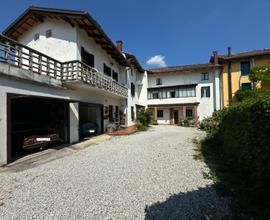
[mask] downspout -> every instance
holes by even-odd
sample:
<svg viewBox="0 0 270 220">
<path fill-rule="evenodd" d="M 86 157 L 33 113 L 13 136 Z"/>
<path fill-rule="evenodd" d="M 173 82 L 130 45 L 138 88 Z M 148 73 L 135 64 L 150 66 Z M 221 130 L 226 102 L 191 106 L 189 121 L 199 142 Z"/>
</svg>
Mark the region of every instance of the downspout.
<svg viewBox="0 0 270 220">
<path fill-rule="evenodd" d="M 231 62 L 232 61 L 228 60 L 228 92 L 229 104 L 231 104 L 232 100 L 232 83 L 231 68 Z M 231 54 L 231 47 L 228 47 L 228 58 L 230 58 Z"/>
</svg>

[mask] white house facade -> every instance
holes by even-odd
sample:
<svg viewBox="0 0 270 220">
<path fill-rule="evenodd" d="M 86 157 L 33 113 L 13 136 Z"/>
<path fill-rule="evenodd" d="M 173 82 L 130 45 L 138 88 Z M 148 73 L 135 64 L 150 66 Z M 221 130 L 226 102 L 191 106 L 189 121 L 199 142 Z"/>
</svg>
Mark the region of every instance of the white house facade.
<svg viewBox="0 0 270 220">
<path fill-rule="evenodd" d="M 11 161 L 20 153 L 18 149 L 19 141 L 17 128 L 31 124 L 32 128 L 38 126 L 58 134 L 64 143 L 75 143 L 81 139 L 81 127 L 88 122 L 95 123 L 97 127 L 97 133 L 102 133 L 114 127 L 126 127 L 134 125 L 136 114 L 131 116 L 132 105 L 135 113 L 139 104 L 138 85 L 136 79 L 138 75 L 146 76 L 142 68 L 134 61 L 135 57 L 127 59 L 125 54 L 116 47 L 93 18 L 87 12 L 30 7 L 16 20 L 8 27 L 0 37 L 0 130 L 1 134 L 0 145 L 0 165 Z M 131 97 L 131 81 L 136 86 L 135 94 Z M 24 128 L 23 133 L 28 129 Z"/>
<path fill-rule="evenodd" d="M 159 124 L 179 124 L 180 120 L 185 119 L 193 119 L 196 125 L 199 121 L 207 117 L 211 116 L 214 111 L 220 109 L 220 74 L 221 69 L 218 65 L 206 63 L 207 64 L 199 64 L 183 66 L 148 69 L 148 108 L 153 109 L 155 118 Z"/>
</svg>

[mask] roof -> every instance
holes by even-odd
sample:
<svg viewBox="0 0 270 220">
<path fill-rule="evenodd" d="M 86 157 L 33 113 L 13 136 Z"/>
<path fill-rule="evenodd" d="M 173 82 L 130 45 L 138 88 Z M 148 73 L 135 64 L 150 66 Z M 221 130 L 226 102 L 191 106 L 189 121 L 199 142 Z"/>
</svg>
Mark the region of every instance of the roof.
<svg viewBox="0 0 270 220">
<path fill-rule="evenodd" d="M 219 62 L 223 62 L 237 60 L 251 58 L 257 57 L 261 57 L 270 56 L 270 49 L 263 49 L 259 50 L 255 50 L 247 51 L 236 53 L 232 53 L 230 56 L 226 55 L 219 55 Z M 211 56 L 210 61 L 211 62 L 213 62 L 213 56 Z"/>
<path fill-rule="evenodd" d="M 144 73 L 144 70 L 135 56 L 136 55 L 130 54 L 132 53 L 123 52 L 126 56 L 127 59 L 131 64 L 132 65 L 139 71 L 137 72 Z"/>
<path fill-rule="evenodd" d="M 187 65 L 179 66 L 165 67 L 159 68 L 147 69 L 148 73 L 151 74 L 160 74 L 173 73 L 190 72 L 198 71 L 202 70 L 207 70 L 215 68 L 218 68 L 222 66 L 220 65 L 215 65 L 212 63 L 204 63 L 202 64 L 197 64 Z"/>
<path fill-rule="evenodd" d="M 88 36 L 94 38 L 97 44 L 100 44 L 103 49 L 116 61 L 121 65 L 128 66 L 130 65 L 123 55 L 117 48 L 111 40 L 102 29 L 98 22 L 92 18 L 88 12 L 84 11 L 70 10 L 49 8 L 39 7 L 34 7 L 32 6 L 27 9 L 12 23 L 3 31 L 3 34 L 15 40 L 17 40 L 22 34 L 30 29 L 35 25 L 43 22 L 45 17 L 58 20 L 60 19 L 70 24 L 72 27 L 77 26 L 87 32 Z"/>
</svg>

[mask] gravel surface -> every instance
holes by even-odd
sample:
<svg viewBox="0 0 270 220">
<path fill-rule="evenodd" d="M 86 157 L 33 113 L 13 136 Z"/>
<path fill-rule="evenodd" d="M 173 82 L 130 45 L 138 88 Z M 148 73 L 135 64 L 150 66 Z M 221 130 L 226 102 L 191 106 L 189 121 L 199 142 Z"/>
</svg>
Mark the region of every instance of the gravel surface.
<svg viewBox="0 0 270 220">
<path fill-rule="evenodd" d="M 116 137 L 90 147 L 66 157 L 30 169 L 15 173 L 0 173 L 0 219 L 138 219 L 218 219 L 227 214 L 227 208 L 226 201 L 217 196 L 211 181 L 203 178 L 202 171 L 207 169 L 205 164 L 193 159 L 194 154 L 192 141 L 193 137 L 201 137 L 205 134 L 193 128 L 185 128 L 174 126 L 155 126 L 146 132 L 142 132 L 127 136 Z"/>
</svg>

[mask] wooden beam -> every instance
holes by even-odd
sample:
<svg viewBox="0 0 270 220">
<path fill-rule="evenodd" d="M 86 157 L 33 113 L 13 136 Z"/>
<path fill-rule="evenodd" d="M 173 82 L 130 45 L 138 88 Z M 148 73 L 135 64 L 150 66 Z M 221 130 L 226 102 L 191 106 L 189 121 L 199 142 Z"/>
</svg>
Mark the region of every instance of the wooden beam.
<svg viewBox="0 0 270 220">
<path fill-rule="evenodd" d="M 63 17 L 61 18 L 65 21 L 69 24 L 70 24 L 70 25 L 73 29 L 75 26 L 75 24 L 71 21 L 72 20 L 67 17 Z"/>
</svg>

